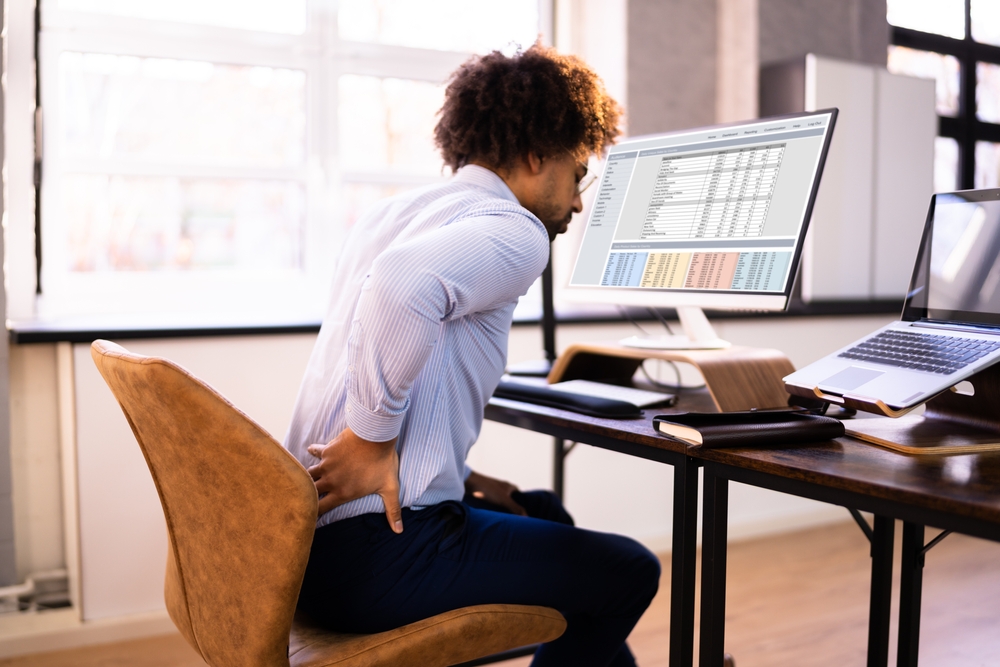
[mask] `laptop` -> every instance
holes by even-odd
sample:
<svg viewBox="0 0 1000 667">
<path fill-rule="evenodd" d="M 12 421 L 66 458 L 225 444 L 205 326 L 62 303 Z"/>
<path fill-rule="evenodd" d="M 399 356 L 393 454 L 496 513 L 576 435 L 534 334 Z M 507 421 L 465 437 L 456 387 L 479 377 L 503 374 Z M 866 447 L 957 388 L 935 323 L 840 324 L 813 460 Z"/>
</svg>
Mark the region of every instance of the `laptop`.
<svg viewBox="0 0 1000 667">
<path fill-rule="evenodd" d="M 939 194 L 932 197 L 914 269 L 900 319 L 784 378 L 788 393 L 897 417 L 1000 360 L 1000 188 Z"/>
</svg>

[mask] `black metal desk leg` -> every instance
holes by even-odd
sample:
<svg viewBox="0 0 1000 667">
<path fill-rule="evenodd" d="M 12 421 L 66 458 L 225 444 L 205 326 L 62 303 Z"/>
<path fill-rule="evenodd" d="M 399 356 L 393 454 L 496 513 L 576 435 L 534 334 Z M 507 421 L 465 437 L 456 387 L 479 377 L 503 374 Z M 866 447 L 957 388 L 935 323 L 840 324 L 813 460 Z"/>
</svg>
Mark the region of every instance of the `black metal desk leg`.
<svg viewBox="0 0 1000 667">
<path fill-rule="evenodd" d="M 566 455 L 565 446 L 565 440 L 555 437 L 553 445 L 553 492 L 562 502 L 564 499 L 564 482 L 565 460 Z"/>
<path fill-rule="evenodd" d="M 917 667 L 918 661 L 923 566 L 924 562 L 924 526 L 903 522 L 900 591 L 899 626 L 897 661 L 897 667 Z"/>
<path fill-rule="evenodd" d="M 702 547 L 702 577 L 699 667 L 723 667 L 724 659 L 727 530 L 728 514 L 728 480 L 710 473 L 710 467 L 706 467 L 704 477 L 703 530 Z"/>
<path fill-rule="evenodd" d="M 873 535 L 871 541 L 872 568 L 869 619 L 868 656 L 867 663 L 868 667 L 886 667 L 888 662 L 890 611 L 891 606 L 894 529 L 894 519 L 875 515 L 874 520 Z"/>
<path fill-rule="evenodd" d="M 686 456 L 684 462 L 674 466 L 672 551 L 671 558 L 671 589 L 670 644 L 669 667 L 689 667 L 693 665 L 697 538 L 698 478 L 698 462 Z"/>
</svg>

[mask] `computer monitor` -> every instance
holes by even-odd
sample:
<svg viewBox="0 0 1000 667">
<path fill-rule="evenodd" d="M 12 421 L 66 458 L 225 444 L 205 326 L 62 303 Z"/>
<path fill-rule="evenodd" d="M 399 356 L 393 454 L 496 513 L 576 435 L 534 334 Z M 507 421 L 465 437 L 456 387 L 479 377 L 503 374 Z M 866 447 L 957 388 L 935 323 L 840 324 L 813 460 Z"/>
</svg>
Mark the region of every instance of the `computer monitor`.
<svg viewBox="0 0 1000 667">
<path fill-rule="evenodd" d="M 787 306 L 838 110 L 830 109 L 719 126 L 631 138 L 612 148 L 603 169 L 598 190 L 565 295 L 569 301 L 676 308 L 687 337 L 629 339 L 623 343 L 644 347 L 715 348 L 729 345 L 717 338 L 700 308 L 763 310 L 782 310 Z"/>
</svg>

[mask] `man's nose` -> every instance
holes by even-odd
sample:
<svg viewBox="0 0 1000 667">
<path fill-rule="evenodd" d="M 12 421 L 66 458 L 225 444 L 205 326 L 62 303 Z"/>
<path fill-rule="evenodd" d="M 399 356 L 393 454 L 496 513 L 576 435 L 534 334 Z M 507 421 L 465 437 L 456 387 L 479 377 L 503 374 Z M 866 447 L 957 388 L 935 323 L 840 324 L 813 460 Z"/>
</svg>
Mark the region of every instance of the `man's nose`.
<svg viewBox="0 0 1000 667">
<path fill-rule="evenodd" d="M 580 193 L 576 193 L 573 200 L 572 209 L 573 213 L 579 213 L 583 211 L 582 198 Z"/>
</svg>

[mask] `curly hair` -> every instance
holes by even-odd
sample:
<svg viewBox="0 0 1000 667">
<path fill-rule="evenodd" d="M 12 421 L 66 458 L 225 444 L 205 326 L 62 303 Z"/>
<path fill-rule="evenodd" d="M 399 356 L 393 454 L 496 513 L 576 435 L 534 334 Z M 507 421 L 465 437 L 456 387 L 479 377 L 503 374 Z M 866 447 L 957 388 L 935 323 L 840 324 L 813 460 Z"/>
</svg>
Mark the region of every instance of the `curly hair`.
<svg viewBox="0 0 1000 667">
<path fill-rule="evenodd" d="M 600 78 L 578 58 L 559 54 L 539 44 L 508 57 L 498 51 L 468 60 L 451 77 L 435 131 L 435 142 L 448 166 L 454 171 L 475 160 L 493 168 L 509 169 L 521 158 L 531 152 L 542 158 L 568 153 L 583 161 L 590 153 L 602 154 L 619 134 L 620 105 L 608 95 Z"/>
</svg>

